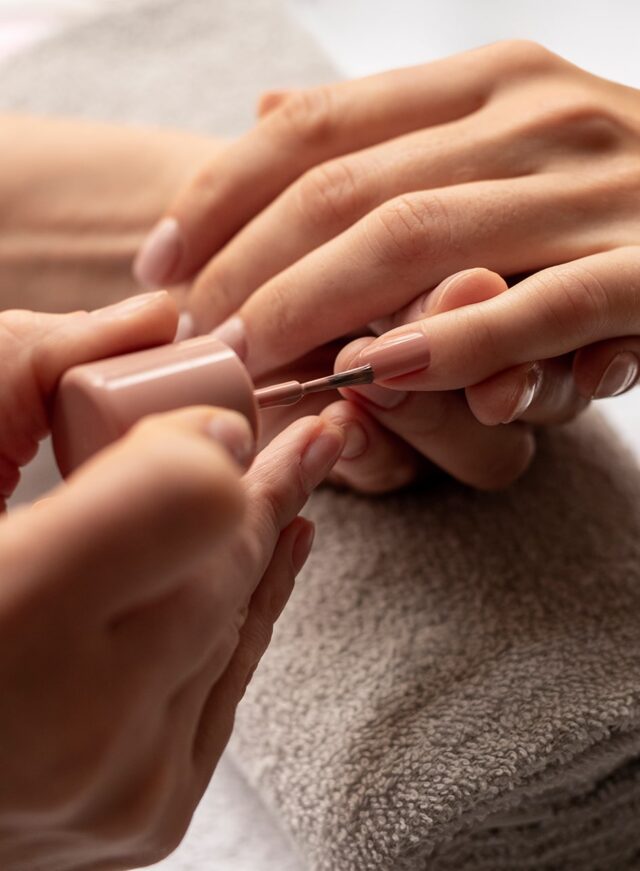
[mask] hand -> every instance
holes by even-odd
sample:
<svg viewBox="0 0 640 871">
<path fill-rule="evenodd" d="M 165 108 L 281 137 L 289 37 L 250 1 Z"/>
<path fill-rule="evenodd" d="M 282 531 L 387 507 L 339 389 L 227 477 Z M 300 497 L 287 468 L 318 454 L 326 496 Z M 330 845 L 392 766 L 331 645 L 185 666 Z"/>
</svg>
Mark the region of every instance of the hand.
<svg viewBox="0 0 640 871">
<path fill-rule="evenodd" d="M 470 306 L 414 320 L 410 311 L 398 319 L 405 324 L 367 343 L 366 348 L 351 344 L 342 353 L 358 364 L 372 363 L 388 389 L 406 391 L 444 391 L 466 388 L 466 399 L 478 418 L 488 424 L 497 423 L 494 402 L 506 385 L 518 415 L 537 422 L 545 403 L 544 389 L 531 390 L 526 380 L 532 361 L 541 360 L 538 384 L 544 386 L 544 372 L 548 366 L 564 365 L 575 386 L 575 392 L 586 399 L 619 395 L 637 383 L 640 372 L 640 246 L 626 246 L 543 270 L 512 286 L 507 292 Z"/>
<path fill-rule="evenodd" d="M 342 432 L 314 417 L 299 421 L 260 454 L 244 477 L 235 457 L 251 454 L 251 430 L 245 419 L 234 413 L 200 407 L 146 419 L 121 440 L 91 460 L 45 500 L 0 519 L 0 771 L 0 866 L 8 871 L 127 868 L 158 861 L 180 841 L 229 736 L 236 707 L 311 546 L 313 527 L 297 516 L 312 488 L 326 475 L 343 446 Z M 16 425 L 2 440 L 5 468 L 18 464 L 20 451 L 46 427 L 44 410 L 56 372 L 99 353 L 119 353 L 141 339 L 160 341 L 175 329 L 176 313 L 165 294 L 150 297 L 137 310 L 120 306 L 96 315 L 42 316 L 14 313 L 4 317 L 2 339 L 12 342 L 12 367 L 5 371 L 0 407 L 5 430 L 10 420 Z M 15 401 L 11 419 L 6 414 L 11 396 Z"/>
<path fill-rule="evenodd" d="M 249 366 L 257 373 L 268 371 L 366 323 L 390 315 L 452 273 L 480 264 L 508 277 L 634 243 L 637 239 L 635 201 L 640 185 L 640 103 L 637 91 L 593 77 L 535 44 L 502 43 L 431 64 L 285 97 L 252 132 L 214 161 L 168 211 L 175 220 L 176 260 L 162 281 L 182 281 L 193 276 L 218 252 L 196 278 L 191 304 L 198 329 L 207 330 L 238 310 L 241 317 L 224 327 L 228 338 L 245 349 Z"/>
</svg>

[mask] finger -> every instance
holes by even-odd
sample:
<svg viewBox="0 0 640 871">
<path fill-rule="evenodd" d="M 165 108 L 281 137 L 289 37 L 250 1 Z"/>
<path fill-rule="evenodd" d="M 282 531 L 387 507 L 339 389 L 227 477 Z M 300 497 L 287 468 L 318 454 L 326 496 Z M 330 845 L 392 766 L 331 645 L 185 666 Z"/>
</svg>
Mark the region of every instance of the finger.
<svg viewBox="0 0 640 871">
<path fill-rule="evenodd" d="M 397 490 L 413 482 L 418 476 L 423 465 L 417 453 L 401 439 L 379 424 L 361 405 L 343 399 L 330 405 L 320 414 L 323 418 L 341 427 L 345 433 L 345 444 L 340 458 L 333 471 L 336 480 L 354 490 L 364 493 L 383 493 Z"/>
<path fill-rule="evenodd" d="M 230 736 L 236 708 L 251 678 L 271 639 L 274 624 L 285 606 L 294 587 L 295 578 L 305 563 L 313 544 L 314 526 L 309 522 L 299 517 L 283 532 L 262 580 L 252 598 L 246 622 L 241 629 L 237 647 L 225 672 L 215 686 L 207 685 L 207 674 L 202 677 L 206 692 L 204 704 L 200 706 L 200 714 L 192 746 L 192 758 L 203 784 L 207 784 Z"/>
<path fill-rule="evenodd" d="M 418 190 L 426 190 L 459 183 L 462 171 L 465 182 L 525 175 L 531 170 L 532 150 L 525 147 L 516 152 L 511 148 L 502 147 L 494 124 L 488 122 L 480 112 L 469 118 L 403 136 L 386 143 L 318 165 L 306 173 L 236 235 L 202 271 L 195 280 L 189 304 L 200 330 L 210 329 L 238 308 L 251 293 L 275 275 L 351 226 L 369 212 L 395 197 Z"/>
<path fill-rule="evenodd" d="M 293 94 L 293 89 L 286 90 L 273 90 L 263 93 L 259 98 L 256 113 L 258 118 L 261 119 L 282 105 L 283 102 Z"/>
<path fill-rule="evenodd" d="M 583 397 L 597 399 L 621 395 L 637 384 L 640 376 L 640 336 L 628 336 L 623 338 L 607 340 L 593 344 L 579 350 L 574 356 L 573 375 L 578 390 Z"/>
<path fill-rule="evenodd" d="M 626 247 L 588 257 L 538 272 L 496 298 L 479 304 L 438 315 L 392 331 L 368 346 L 358 364 L 370 363 L 382 378 L 394 379 L 387 384 L 398 389 L 436 390 L 455 389 L 477 383 L 496 373 L 526 362 L 560 356 L 599 341 L 640 332 L 640 309 L 636 306 L 640 287 L 640 247 Z M 415 373 L 399 377 L 402 371 Z"/>
<path fill-rule="evenodd" d="M 23 413 L 10 415 L 4 420 L 0 435 L 0 452 L 2 459 L 1 485 L 8 496 L 18 480 L 18 468 L 34 457 L 38 443 L 49 431 L 49 403 L 53 390 L 64 371 L 74 365 L 170 341 L 175 333 L 177 315 L 174 305 L 166 293 L 160 292 L 136 297 L 90 314 L 84 312 L 62 315 L 45 314 L 18 310 L 4 311 L 0 317 L 0 324 L 7 360 L 3 373 L 3 389 L 6 393 L 6 400 L 14 409 L 23 408 Z"/>
<path fill-rule="evenodd" d="M 320 418 L 310 417 L 298 420 L 279 435 L 259 454 L 244 480 L 248 509 L 244 520 L 245 538 L 252 540 L 253 545 L 242 558 L 249 558 L 253 566 L 258 566 L 258 577 L 265 570 L 282 530 L 297 516 L 304 506 L 310 493 L 327 477 L 342 451 L 345 436 L 340 428 Z M 251 588 L 247 593 L 247 597 L 253 593 Z"/>
<path fill-rule="evenodd" d="M 546 425 L 565 423 L 573 418 L 588 406 L 588 401 L 579 394 L 574 381 L 572 370 L 572 355 L 565 356 L 531 364 L 524 364 L 493 376 L 481 383 L 467 388 L 465 392 L 470 409 L 480 422 L 489 426 L 521 420 L 531 424 Z"/>
<path fill-rule="evenodd" d="M 450 274 L 481 263 L 502 275 L 573 259 L 582 253 L 585 243 L 579 238 L 589 207 L 583 202 L 584 194 L 568 176 L 564 186 L 552 175 L 541 179 L 529 177 L 513 181 L 479 182 L 441 190 L 415 193 L 386 203 L 352 228 L 277 276 L 252 295 L 237 315 L 214 332 L 242 353 L 253 372 L 267 371 L 363 324 L 393 313 Z M 510 292 L 482 305 L 497 306 Z M 569 221 L 575 226 L 571 236 L 561 231 Z"/>
<path fill-rule="evenodd" d="M 333 157 L 358 150 L 428 126 L 442 124 L 470 114 L 482 106 L 516 53 L 491 46 L 419 67 L 402 69 L 358 80 L 296 92 L 198 176 L 178 198 L 163 221 L 153 230 L 137 259 L 135 270 L 139 282 L 151 286 L 174 284 L 192 277 L 221 246 L 307 169 Z M 540 63 L 533 51 L 520 51 L 520 68 L 526 55 L 531 55 L 531 64 Z"/>
<path fill-rule="evenodd" d="M 375 334 L 380 335 L 402 325 L 409 324 L 422 318 L 487 300 L 499 295 L 508 289 L 508 284 L 499 274 L 483 268 L 476 267 L 458 272 L 444 279 L 437 287 L 422 294 L 416 299 L 393 314 L 374 321 L 370 326 Z"/>
<path fill-rule="evenodd" d="M 521 424 L 496 428 L 486 427 L 473 417 L 462 392 L 407 393 L 387 389 L 378 385 L 368 385 L 340 391 L 344 396 L 364 406 L 369 414 L 382 425 L 405 441 L 424 457 L 460 481 L 475 487 L 488 490 L 501 489 L 516 480 L 528 467 L 535 453 L 535 442 L 529 429 Z M 336 366 L 348 367 L 359 352 L 358 343 L 354 343 L 337 357 Z M 361 348 L 373 340 L 364 339 L 359 342 Z"/>
<path fill-rule="evenodd" d="M 25 553 L 31 541 L 40 542 L 24 570 L 27 577 L 50 577 L 47 595 L 72 601 L 74 610 L 108 618 L 158 599 L 176 589 L 215 547 L 238 526 L 246 502 L 238 465 L 219 440 L 213 424 L 224 415 L 227 431 L 235 427 L 239 438 L 245 437 L 250 427 L 243 417 L 232 412 L 195 408 L 146 419 L 122 439 L 87 463 L 35 510 L 28 509 L 16 515 L 6 550 L 9 559 L 15 547 Z"/>
<path fill-rule="evenodd" d="M 63 372 L 76 365 L 172 341 L 177 329 L 178 317 L 176 305 L 166 290 L 131 297 L 123 301 L 87 314 L 83 313 L 67 315 L 36 315 L 40 327 L 32 333 L 32 348 L 33 362 L 39 379 L 46 391 L 51 390 Z"/>
</svg>

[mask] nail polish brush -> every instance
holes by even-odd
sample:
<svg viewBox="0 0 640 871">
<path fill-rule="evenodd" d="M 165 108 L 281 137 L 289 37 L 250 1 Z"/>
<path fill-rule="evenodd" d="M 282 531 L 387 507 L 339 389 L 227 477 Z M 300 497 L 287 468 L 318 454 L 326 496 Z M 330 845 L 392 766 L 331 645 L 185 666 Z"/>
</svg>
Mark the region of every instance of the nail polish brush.
<svg viewBox="0 0 640 871">
<path fill-rule="evenodd" d="M 248 419 L 257 438 L 260 409 L 294 404 L 313 393 L 354 385 L 371 383 L 374 379 L 373 367 L 365 366 L 305 382 L 293 381 L 257 389 L 244 365 L 234 351 L 217 339 L 205 336 L 80 365 L 68 370 L 61 379 L 53 404 L 51 423 L 53 446 L 60 471 L 66 475 L 95 453 L 120 437 L 141 418 L 147 415 L 195 405 L 215 406 L 238 411 Z"/>
</svg>

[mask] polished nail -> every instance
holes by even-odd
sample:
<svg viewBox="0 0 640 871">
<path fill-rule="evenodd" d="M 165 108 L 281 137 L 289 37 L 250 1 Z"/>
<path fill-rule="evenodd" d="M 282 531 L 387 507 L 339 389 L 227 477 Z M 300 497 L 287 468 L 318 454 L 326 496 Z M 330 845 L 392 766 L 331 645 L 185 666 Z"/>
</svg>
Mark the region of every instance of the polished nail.
<svg viewBox="0 0 640 871">
<path fill-rule="evenodd" d="M 109 319 L 118 318 L 128 318 L 145 308 L 156 305 L 160 300 L 169 298 L 167 291 L 155 291 L 147 293 L 138 294 L 120 301 L 109 306 L 94 310 L 90 313 L 93 317 Z"/>
<path fill-rule="evenodd" d="M 542 369 L 537 362 L 530 367 L 525 376 L 523 384 L 517 397 L 511 413 L 502 423 L 507 424 L 512 422 L 521 417 L 529 408 L 532 404 L 541 386 L 543 373 Z"/>
<path fill-rule="evenodd" d="M 224 447 L 236 462 L 245 470 L 249 467 L 253 459 L 255 451 L 255 441 L 249 423 L 238 414 L 217 413 L 209 422 L 206 429 L 208 435 Z"/>
<path fill-rule="evenodd" d="M 301 472 L 306 491 L 310 492 L 321 483 L 331 470 L 338 459 L 343 448 L 345 439 L 344 432 L 337 427 L 331 427 L 323 430 L 310 442 L 303 453 L 301 460 Z"/>
<path fill-rule="evenodd" d="M 475 267 L 457 272 L 442 281 L 434 290 L 423 297 L 422 308 L 423 312 L 431 311 L 436 307 L 440 308 L 447 293 L 464 281 L 465 277 L 469 274 L 475 272 Z"/>
<path fill-rule="evenodd" d="M 195 337 L 195 328 L 192 315 L 187 311 L 182 311 L 179 316 L 178 325 L 175 337 L 174 338 L 174 342 L 180 342 Z"/>
<path fill-rule="evenodd" d="M 299 573 L 307 561 L 312 549 L 315 537 L 316 529 L 313 523 L 307 521 L 305 526 L 298 536 L 294 544 L 292 552 L 292 564 L 295 576 Z"/>
<path fill-rule="evenodd" d="M 640 373 L 640 359 L 632 352 L 625 351 L 617 354 L 611 361 L 607 367 L 593 395 L 595 399 L 611 397 L 622 394 L 634 385 Z"/>
<path fill-rule="evenodd" d="M 405 400 L 408 395 L 406 391 L 388 389 L 374 384 L 345 389 L 342 395 L 354 394 L 355 401 L 363 399 L 381 409 L 390 410 L 396 408 Z"/>
<path fill-rule="evenodd" d="M 359 365 L 371 364 L 374 369 L 376 380 L 384 380 L 419 371 L 428 367 L 430 360 L 430 353 L 427 337 L 421 332 L 411 332 L 381 338 L 375 341 L 360 353 Z"/>
<path fill-rule="evenodd" d="M 345 428 L 345 442 L 340 457 L 341 460 L 352 460 L 361 457 L 365 452 L 368 446 L 368 437 L 362 425 L 356 422 L 349 422 Z"/>
<path fill-rule="evenodd" d="M 247 348 L 246 333 L 243 321 L 239 316 L 233 316 L 212 331 L 211 336 L 218 339 L 232 348 L 241 360 L 246 359 L 247 353 Z"/>
<path fill-rule="evenodd" d="M 161 220 L 151 231 L 144 242 L 134 262 L 133 272 L 135 277 L 140 284 L 147 287 L 157 287 L 168 283 L 179 262 L 182 251 L 182 237 L 180 227 L 176 219 L 168 217 Z"/>
</svg>

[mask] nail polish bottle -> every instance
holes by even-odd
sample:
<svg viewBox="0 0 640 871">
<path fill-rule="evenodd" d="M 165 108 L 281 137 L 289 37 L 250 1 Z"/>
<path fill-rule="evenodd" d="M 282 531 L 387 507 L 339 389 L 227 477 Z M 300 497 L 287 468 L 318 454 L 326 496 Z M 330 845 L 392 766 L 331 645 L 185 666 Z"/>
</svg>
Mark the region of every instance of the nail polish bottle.
<svg viewBox="0 0 640 871">
<path fill-rule="evenodd" d="M 143 416 L 193 405 L 217 406 L 240 412 L 248 419 L 257 439 L 258 423 L 258 404 L 254 395 L 254 385 L 244 365 L 230 348 L 218 340 L 205 336 L 77 366 L 67 371 L 61 379 L 55 398 L 51 423 L 54 452 L 61 473 L 65 476 L 96 452 L 123 435 Z"/>
</svg>

